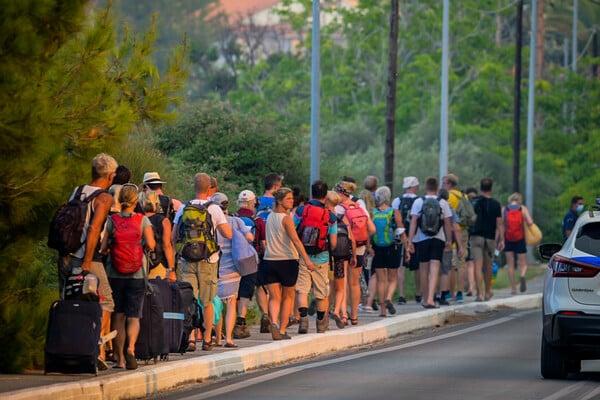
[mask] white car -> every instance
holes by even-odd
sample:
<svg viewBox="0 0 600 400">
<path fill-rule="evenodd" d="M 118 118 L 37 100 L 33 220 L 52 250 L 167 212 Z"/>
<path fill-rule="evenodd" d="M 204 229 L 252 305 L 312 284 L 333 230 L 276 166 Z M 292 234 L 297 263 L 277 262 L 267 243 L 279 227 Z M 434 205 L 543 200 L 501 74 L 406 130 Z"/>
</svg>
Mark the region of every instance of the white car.
<svg viewBox="0 0 600 400">
<path fill-rule="evenodd" d="M 578 219 L 569 238 L 562 244 L 544 244 L 539 246 L 539 253 L 542 259 L 549 260 L 544 283 L 543 302 L 543 329 L 541 343 L 541 375 L 547 379 L 565 379 L 569 373 L 578 373 L 581 369 L 581 360 L 600 359 L 600 211 L 585 211 Z"/>
</svg>

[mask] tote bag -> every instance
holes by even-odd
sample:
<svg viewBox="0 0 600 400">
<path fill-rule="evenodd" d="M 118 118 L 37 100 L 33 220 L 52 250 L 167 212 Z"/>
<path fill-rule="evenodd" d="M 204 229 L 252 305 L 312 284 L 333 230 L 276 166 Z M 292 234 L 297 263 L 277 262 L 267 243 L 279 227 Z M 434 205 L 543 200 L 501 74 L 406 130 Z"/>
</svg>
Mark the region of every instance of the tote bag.
<svg viewBox="0 0 600 400">
<path fill-rule="evenodd" d="M 533 223 L 530 227 L 525 224 L 524 228 L 525 234 L 525 240 L 527 245 L 535 245 L 541 242 L 543 236 L 541 231 L 537 225 Z"/>
<path fill-rule="evenodd" d="M 248 241 L 243 233 L 237 229 L 232 229 L 232 256 L 236 268 L 242 277 L 257 272 L 259 259 L 258 260 L 258 255 L 254 247 Z"/>
</svg>

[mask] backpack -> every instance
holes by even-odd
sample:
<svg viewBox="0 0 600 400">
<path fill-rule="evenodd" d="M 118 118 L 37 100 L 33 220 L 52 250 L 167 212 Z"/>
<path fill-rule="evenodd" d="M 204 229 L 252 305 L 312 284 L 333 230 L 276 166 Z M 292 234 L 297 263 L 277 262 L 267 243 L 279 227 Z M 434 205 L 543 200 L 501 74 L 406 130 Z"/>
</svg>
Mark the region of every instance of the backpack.
<svg viewBox="0 0 600 400">
<path fill-rule="evenodd" d="M 471 197 L 470 201 L 477 216 L 475 224 L 469 227 L 469 234 L 481 234 L 485 229 L 484 224 L 484 220 L 486 220 L 488 206 L 487 202 L 487 198 L 483 196 L 476 196 L 472 198 Z"/>
<path fill-rule="evenodd" d="M 423 197 L 423 202 L 418 221 L 418 226 L 425 235 L 430 236 L 435 236 L 439 231 L 442 225 L 442 212 L 439 200 L 433 197 Z"/>
<path fill-rule="evenodd" d="M 190 202 L 185 204 L 181 217 L 178 224 L 178 238 L 176 246 L 177 252 L 187 261 L 193 262 L 207 260 L 220 249 L 216 240 L 216 230 L 213 224 L 208 208 L 211 203 L 210 201 L 203 204 L 194 204 Z"/>
<path fill-rule="evenodd" d="M 416 198 L 417 197 L 408 197 L 404 196 L 400 198 L 400 203 L 398 209 L 400 212 L 404 227 L 408 233 L 411 221 L 411 216 L 410 212 L 413 204 Z"/>
<path fill-rule="evenodd" d="M 352 255 L 352 243 L 349 237 L 349 229 L 347 224 L 343 220 L 340 216 L 337 216 L 337 243 L 336 248 L 332 249 L 331 254 L 335 260 L 349 260 Z"/>
<path fill-rule="evenodd" d="M 166 268 L 168 266 L 163 246 L 163 220 L 166 218 L 160 214 L 155 214 L 148 218 L 152 224 L 153 231 L 156 244 L 154 251 L 150 252 L 148 259 L 149 269 L 152 269 L 161 264 Z"/>
<path fill-rule="evenodd" d="M 327 250 L 327 235 L 330 215 L 328 210 L 323 207 L 310 204 L 306 204 L 303 210 L 303 214 L 300 222 L 297 228 L 298 235 L 308 254 L 315 255 Z"/>
<path fill-rule="evenodd" d="M 521 208 L 522 207 L 516 208 L 506 206 L 504 212 L 505 234 L 505 240 L 512 242 L 516 242 L 520 241 L 524 239 L 525 235 L 523 227 L 523 216 Z"/>
<path fill-rule="evenodd" d="M 376 231 L 372 238 L 372 242 L 379 247 L 389 247 L 394 243 L 393 232 L 395 228 L 394 213 L 395 209 L 390 207 L 385 211 L 381 211 L 377 208 L 372 209 L 372 218 L 376 228 Z"/>
<path fill-rule="evenodd" d="M 357 247 L 366 245 L 369 239 L 368 227 L 367 226 L 368 220 L 368 216 L 364 210 L 358 205 L 354 203 L 344 203 L 340 204 L 345 210 L 345 214 L 350 223 L 350 228 L 352 232 Z"/>
<path fill-rule="evenodd" d="M 268 206 L 263 204 L 260 204 L 260 200 L 259 199 L 259 204 L 257 208 L 255 218 L 259 218 L 264 219 L 265 223 L 268 217 L 271 213 L 273 211 L 272 206 Z"/>
<path fill-rule="evenodd" d="M 88 220 L 89 203 L 104 190 L 99 189 L 87 196 L 82 200 L 81 198 L 84 186 L 79 186 L 72 199 L 60 207 L 55 214 L 51 222 L 49 231 L 47 244 L 49 248 L 58 250 L 60 255 L 65 255 L 76 252 L 83 244 L 82 238 L 86 224 Z"/>
<path fill-rule="evenodd" d="M 464 226 L 474 226 L 477 220 L 477 215 L 468 197 L 463 193 L 459 196 L 454 192 L 449 193 L 454 196 L 459 198 L 459 202 L 455 211 L 458 217 L 458 224 Z"/>
<path fill-rule="evenodd" d="M 176 213 L 173 204 L 172 200 L 169 196 L 163 195 L 158 195 L 159 199 L 159 208 L 156 214 L 160 214 L 169 219 L 170 222 L 173 223 Z"/>
<path fill-rule="evenodd" d="M 114 214 L 110 216 L 112 223 L 111 251 L 110 252 L 113 268 L 121 274 L 132 274 L 138 271 L 143 265 L 143 256 L 142 233 L 141 223 L 144 216 L 138 213 L 135 213 L 129 217 L 125 217 L 118 214 Z"/>
</svg>

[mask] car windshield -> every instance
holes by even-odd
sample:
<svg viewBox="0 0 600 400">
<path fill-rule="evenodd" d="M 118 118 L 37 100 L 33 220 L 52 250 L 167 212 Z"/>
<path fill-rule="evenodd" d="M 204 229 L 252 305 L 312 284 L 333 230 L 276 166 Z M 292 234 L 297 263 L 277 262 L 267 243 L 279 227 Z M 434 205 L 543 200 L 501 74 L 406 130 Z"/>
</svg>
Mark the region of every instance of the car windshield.
<svg viewBox="0 0 600 400">
<path fill-rule="evenodd" d="M 592 222 L 594 223 L 589 223 L 583 226 L 578 233 L 575 242 L 575 248 L 581 251 L 589 254 L 595 256 L 600 256 L 600 222 Z"/>
</svg>

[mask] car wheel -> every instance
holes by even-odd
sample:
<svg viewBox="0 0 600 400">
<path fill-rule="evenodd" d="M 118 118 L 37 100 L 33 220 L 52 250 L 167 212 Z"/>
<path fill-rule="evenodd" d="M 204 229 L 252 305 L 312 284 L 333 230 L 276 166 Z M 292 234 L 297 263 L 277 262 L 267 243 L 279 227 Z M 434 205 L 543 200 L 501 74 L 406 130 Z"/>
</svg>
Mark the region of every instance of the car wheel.
<svg viewBox="0 0 600 400">
<path fill-rule="evenodd" d="M 565 356 L 557 349 L 552 347 L 547 341 L 543 333 L 542 335 L 541 344 L 541 375 L 546 379 L 565 379 L 568 373 L 567 368 L 567 361 Z"/>
<path fill-rule="evenodd" d="M 577 359 L 570 359 L 566 360 L 566 369 L 568 373 L 580 373 L 581 369 L 581 360 Z"/>
</svg>

